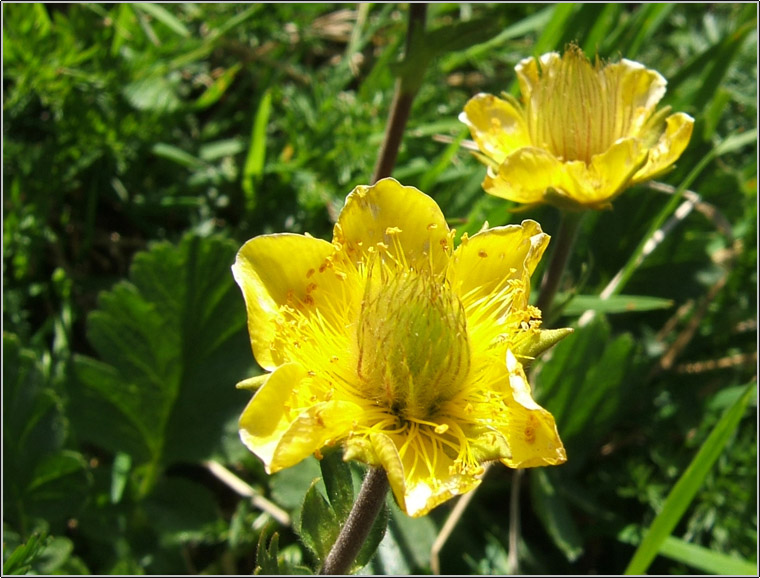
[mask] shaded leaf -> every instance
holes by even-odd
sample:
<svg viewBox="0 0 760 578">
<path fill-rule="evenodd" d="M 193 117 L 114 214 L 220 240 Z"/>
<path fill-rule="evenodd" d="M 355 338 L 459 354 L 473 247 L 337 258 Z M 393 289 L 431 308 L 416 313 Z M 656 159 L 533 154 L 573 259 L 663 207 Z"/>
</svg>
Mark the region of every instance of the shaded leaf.
<svg viewBox="0 0 760 578">
<path fill-rule="evenodd" d="M 233 386 L 244 374 L 251 361 L 248 341 L 245 335 L 245 311 L 228 268 L 234 259 L 235 244 L 219 239 L 187 236 L 177 247 L 164 242 L 136 256 L 130 274 L 131 282 L 124 281 L 100 296 L 100 308 L 88 317 L 88 337 L 102 361 L 80 356 L 75 359 L 76 382 L 73 393 L 72 416 L 81 436 L 103 447 L 128 453 L 139 463 L 150 462 L 152 471 L 147 472 L 147 490 L 155 478 L 159 465 L 208 458 L 219 446 L 225 424 L 245 403 L 244 395 L 237 392 Z"/>
<path fill-rule="evenodd" d="M 654 297 L 630 295 L 614 295 L 604 299 L 596 295 L 575 295 L 562 310 L 563 314 L 569 316 L 579 315 L 588 310 L 592 310 L 598 313 L 608 313 L 639 312 L 670 308 L 673 304 L 673 300 Z M 561 302 L 562 294 L 556 298 Z"/>
<path fill-rule="evenodd" d="M 531 496 L 536 514 L 540 517 L 544 526 L 554 542 L 562 552 L 567 560 L 571 562 L 575 561 L 584 551 L 583 545 L 578 528 L 574 521 L 566 501 L 558 491 L 553 471 L 545 468 L 536 468 L 530 472 Z"/>
</svg>

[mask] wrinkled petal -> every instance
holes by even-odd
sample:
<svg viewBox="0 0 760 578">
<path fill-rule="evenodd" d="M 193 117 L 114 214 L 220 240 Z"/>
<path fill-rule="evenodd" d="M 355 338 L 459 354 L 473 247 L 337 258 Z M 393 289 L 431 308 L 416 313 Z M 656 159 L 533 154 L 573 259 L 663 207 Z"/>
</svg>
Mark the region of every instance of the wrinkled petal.
<svg viewBox="0 0 760 578">
<path fill-rule="evenodd" d="M 315 275 L 335 251 L 334 246 L 324 240 L 293 234 L 262 235 L 250 240 L 240 249 L 232 269 L 234 277 L 243 293 L 248 315 L 248 326 L 252 349 L 257 361 L 263 368 L 271 370 L 284 361 L 272 347 L 280 307 L 287 304 L 296 305 L 305 301 L 311 284 L 320 276 L 320 283 L 335 282 L 329 275 Z"/>
<path fill-rule="evenodd" d="M 481 93 L 470 99 L 466 104 L 463 112 L 460 116 L 460 121 L 467 125 L 473 138 L 482 152 L 498 164 L 502 163 L 507 156 L 517 149 L 531 145 L 530 139 L 524 117 L 523 111 L 519 109 L 519 105 L 488 94 Z"/>
<path fill-rule="evenodd" d="M 650 149 L 646 164 L 634 175 L 633 182 L 637 183 L 654 178 L 670 169 L 672 165 L 681 155 L 688 145 L 693 131 L 694 119 L 685 113 L 676 113 L 666 118 L 666 128 L 654 147 Z"/>
<path fill-rule="evenodd" d="M 334 230 L 334 241 L 340 244 L 356 263 L 367 262 L 373 253 L 382 253 L 385 249 L 395 259 L 406 266 L 418 269 L 427 268 L 437 272 L 444 271 L 451 251 L 451 234 L 441 210 L 433 199 L 413 187 L 405 187 L 394 179 L 386 178 L 371 186 L 358 186 L 349 194 Z"/>
</svg>

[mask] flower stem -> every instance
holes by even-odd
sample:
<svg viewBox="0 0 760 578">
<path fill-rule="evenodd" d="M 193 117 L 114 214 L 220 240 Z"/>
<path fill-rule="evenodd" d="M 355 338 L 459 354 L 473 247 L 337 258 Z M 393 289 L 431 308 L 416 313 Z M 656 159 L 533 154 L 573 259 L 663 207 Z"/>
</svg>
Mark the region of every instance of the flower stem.
<svg viewBox="0 0 760 578">
<path fill-rule="evenodd" d="M 365 541 L 378 515 L 384 504 L 389 485 L 385 470 L 381 468 L 371 468 L 367 473 L 356 501 L 336 541 L 326 559 L 320 574 L 327 575 L 346 574 L 354 561 Z"/>
<path fill-rule="evenodd" d="M 419 88 L 419 82 L 411 83 L 408 75 L 401 75 L 396 81 L 391 109 L 384 139 L 374 172 L 372 183 L 376 183 L 380 179 L 391 176 L 397 157 L 403 135 L 410 113 L 413 101 Z M 405 59 L 409 59 L 414 37 L 424 30 L 426 17 L 427 5 L 423 3 L 409 3 L 409 23 L 407 31 Z M 424 73 L 424 69 L 416 71 L 419 79 Z"/>
<path fill-rule="evenodd" d="M 536 305 L 542 311 L 544 319 L 551 320 L 551 308 L 563 274 L 565 270 L 584 212 L 569 212 L 563 211 L 559 231 L 556 238 L 553 242 L 554 248 L 552 259 L 547 270 L 544 275 Z"/>
</svg>

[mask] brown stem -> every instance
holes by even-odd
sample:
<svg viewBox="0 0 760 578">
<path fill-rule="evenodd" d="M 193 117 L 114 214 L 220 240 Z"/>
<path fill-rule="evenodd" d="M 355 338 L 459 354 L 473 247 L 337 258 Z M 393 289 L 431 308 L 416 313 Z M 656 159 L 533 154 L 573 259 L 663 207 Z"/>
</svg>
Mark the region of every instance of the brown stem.
<svg viewBox="0 0 760 578">
<path fill-rule="evenodd" d="M 403 75 L 396 80 L 391 110 L 384 139 L 374 171 L 372 183 L 376 183 L 380 179 L 391 176 L 396 161 L 406 125 L 410 115 L 412 104 L 418 90 L 419 82 L 410 83 L 407 75 Z M 406 40 L 405 58 L 409 58 L 411 52 L 413 39 L 415 35 L 424 30 L 427 7 L 425 3 L 409 3 L 409 23 Z M 416 75 L 422 75 L 425 70 L 417 70 Z"/>
<path fill-rule="evenodd" d="M 569 258 L 580 223 L 584 214 L 583 212 L 563 212 L 559 231 L 556 237 L 552 242 L 554 249 L 549 267 L 545 272 L 536 306 L 542 311 L 544 319 L 549 321 L 551 317 L 551 307 Z"/>
<path fill-rule="evenodd" d="M 364 479 L 360 492 L 348 517 L 320 572 L 323 575 L 334 575 L 347 573 L 364 543 L 384 503 L 389 486 L 388 478 L 384 469 L 380 468 L 371 468 Z"/>
</svg>

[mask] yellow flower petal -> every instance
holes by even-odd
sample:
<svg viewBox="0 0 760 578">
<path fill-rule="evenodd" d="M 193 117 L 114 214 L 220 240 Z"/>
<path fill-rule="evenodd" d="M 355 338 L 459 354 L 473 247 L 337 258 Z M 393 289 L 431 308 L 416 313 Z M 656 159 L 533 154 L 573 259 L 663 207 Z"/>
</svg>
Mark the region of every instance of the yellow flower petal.
<svg viewBox="0 0 760 578">
<path fill-rule="evenodd" d="M 442 212 L 434 200 L 413 187 L 406 187 L 388 177 L 371 186 L 358 186 L 349 194 L 334 230 L 334 239 L 356 263 L 366 262 L 373 253 L 382 255 L 386 251 L 395 259 L 406 266 L 418 269 L 427 268 L 439 272 L 444 270 L 451 250 L 451 235 Z"/>
<path fill-rule="evenodd" d="M 280 316 L 280 308 L 287 304 L 296 304 L 307 299 L 308 289 L 315 281 L 313 277 L 335 251 L 334 246 L 323 240 L 292 234 L 262 235 L 250 240 L 240 249 L 232 269 L 236 281 L 242 289 L 248 314 L 248 325 L 252 349 L 258 363 L 265 369 L 271 370 L 285 361 L 273 347 L 276 323 Z"/>
<path fill-rule="evenodd" d="M 473 138 L 482 152 L 498 164 L 502 163 L 508 154 L 520 148 L 531 145 L 529 136 L 522 111 L 517 102 L 513 103 L 488 94 L 481 93 L 470 99 L 466 104 L 463 112 L 460 116 L 460 120 L 470 127 Z"/>
<path fill-rule="evenodd" d="M 578 205 L 576 200 L 581 198 L 583 188 L 572 176 L 561 161 L 549 152 L 536 147 L 525 147 L 508 156 L 495 173 L 488 171 L 483 185 L 486 192 L 499 197 L 525 204 L 536 204 L 544 202 L 548 192 L 554 192 L 555 196 L 566 198 L 571 206 Z M 576 162 L 579 166 L 584 164 Z"/>
<path fill-rule="evenodd" d="M 510 405 L 509 418 L 509 427 L 505 430 L 512 456 L 501 460 L 505 465 L 515 468 L 524 468 L 565 463 L 567 458 L 565 450 L 558 434 L 553 416 L 534 401 L 524 371 L 512 352 L 508 350 L 506 363 L 509 374 L 509 384 L 515 404 Z"/>
<path fill-rule="evenodd" d="M 577 202 L 586 207 L 598 209 L 609 207 L 611 201 L 624 190 L 634 175 L 647 160 L 647 151 L 641 147 L 639 141 L 632 139 L 621 139 L 615 143 L 604 153 L 594 156 L 590 165 L 585 165 L 581 163 L 566 163 L 565 167 L 572 176 L 574 182 L 582 183 L 582 187 L 578 190 L 572 200 Z"/>
<path fill-rule="evenodd" d="M 246 407 L 239 421 L 241 439 L 246 446 L 264 462 L 267 471 L 271 473 L 270 466 L 272 458 L 283 435 L 293 421 L 285 406 L 304 377 L 308 374 L 299 364 L 291 363 L 281 366 L 268 376 L 268 380 L 262 385 Z"/>
<path fill-rule="evenodd" d="M 633 182 L 637 183 L 652 179 L 669 170 L 674 162 L 679 158 L 689 143 L 693 131 L 694 119 L 685 113 L 677 113 L 666 118 L 666 128 L 655 145 L 650 150 L 646 164 L 634 175 Z"/>
<path fill-rule="evenodd" d="M 337 441 L 345 438 L 347 432 L 351 430 L 357 420 L 361 419 L 363 411 L 361 407 L 351 402 L 334 400 L 316 404 L 298 416 L 282 435 L 273 455 L 270 470 L 274 472 L 295 465 L 330 442 Z"/>
<path fill-rule="evenodd" d="M 465 303 L 482 299 L 496 291 L 510 279 L 522 280 L 525 276 L 530 277 L 549 243 L 549 236 L 543 232 L 537 221 L 525 220 L 519 225 L 511 225 L 493 228 L 479 233 L 470 238 L 464 238 L 452 257 L 450 279 Z"/>
</svg>

